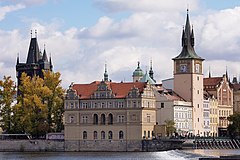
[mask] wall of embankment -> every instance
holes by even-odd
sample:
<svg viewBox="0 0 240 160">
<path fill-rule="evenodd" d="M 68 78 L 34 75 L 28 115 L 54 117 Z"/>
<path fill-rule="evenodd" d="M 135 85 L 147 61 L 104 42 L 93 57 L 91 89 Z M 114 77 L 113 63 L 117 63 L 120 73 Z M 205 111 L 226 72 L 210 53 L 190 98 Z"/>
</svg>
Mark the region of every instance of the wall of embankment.
<svg viewBox="0 0 240 160">
<path fill-rule="evenodd" d="M 29 152 L 33 152 L 50 151 L 48 152 L 55 151 L 57 152 L 64 151 L 64 141 L 45 140 L 44 140 L 0 140 L 0 151 L 3 152 L 22 152 L 24 151 Z"/>
</svg>

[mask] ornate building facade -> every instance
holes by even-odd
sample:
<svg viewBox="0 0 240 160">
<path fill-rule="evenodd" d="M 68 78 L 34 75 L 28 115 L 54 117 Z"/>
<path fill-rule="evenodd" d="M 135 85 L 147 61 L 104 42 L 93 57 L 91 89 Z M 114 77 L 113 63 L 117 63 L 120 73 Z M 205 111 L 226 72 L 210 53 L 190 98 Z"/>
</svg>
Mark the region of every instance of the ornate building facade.
<svg viewBox="0 0 240 160">
<path fill-rule="evenodd" d="M 64 107 L 65 111 L 64 115 L 65 119 L 65 140 L 66 150 L 73 151 L 133 151 L 142 149 L 142 139 L 148 138 L 152 138 L 154 126 L 156 123 L 156 110 L 154 90 L 153 86 L 146 82 L 139 82 L 117 83 L 108 81 L 107 73 L 105 71 L 104 76 L 105 81 L 96 81 L 89 84 L 72 84 L 67 91 Z"/>
</svg>

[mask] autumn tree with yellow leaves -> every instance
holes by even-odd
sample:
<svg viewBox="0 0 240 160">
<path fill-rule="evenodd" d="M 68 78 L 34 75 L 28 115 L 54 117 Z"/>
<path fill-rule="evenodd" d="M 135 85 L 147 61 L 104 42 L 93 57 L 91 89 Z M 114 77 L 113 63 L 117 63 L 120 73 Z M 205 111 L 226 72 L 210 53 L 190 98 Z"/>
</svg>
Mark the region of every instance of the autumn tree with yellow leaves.
<svg viewBox="0 0 240 160">
<path fill-rule="evenodd" d="M 31 77 L 27 76 L 24 72 L 21 77 L 21 83 L 18 87 L 19 94 L 17 98 L 17 104 L 12 106 L 6 102 L 11 102 L 11 95 L 16 93 L 14 86 L 13 87 L 14 82 L 9 78 L 5 78 L 6 84 L 9 80 L 10 85 L 14 91 L 5 89 L 6 98 L 1 99 L 1 107 L 5 102 L 7 107 L 1 109 L 2 117 L 4 117 L 3 128 L 6 133 L 23 133 L 30 134 L 32 137 L 37 138 L 45 136 L 48 132 L 59 132 L 63 130 L 63 121 L 62 123 L 63 115 L 63 106 L 64 90 L 61 86 L 60 73 L 55 73 L 48 71 L 44 71 L 44 79 L 37 76 Z M 0 81 L 1 88 L 5 82 L 4 81 Z M 0 96 L 3 97 L 4 94 L 0 91 L 1 95 Z"/>
<path fill-rule="evenodd" d="M 9 75 L 7 78 L 5 75 L 3 78 L 3 80 L 0 80 L 0 118 L 1 116 L 0 122 L 0 126 L 4 132 L 10 133 L 13 132 L 13 112 L 12 107 L 14 99 L 14 97 L 16 93 L 16 86 L 14 82 Z"/>
</svg>

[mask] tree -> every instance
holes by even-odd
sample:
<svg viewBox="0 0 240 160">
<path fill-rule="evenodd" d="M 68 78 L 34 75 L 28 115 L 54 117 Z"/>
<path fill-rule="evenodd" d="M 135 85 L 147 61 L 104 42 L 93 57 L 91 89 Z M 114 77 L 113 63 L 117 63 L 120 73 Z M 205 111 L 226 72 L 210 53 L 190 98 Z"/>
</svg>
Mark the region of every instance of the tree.
<svg viewBox="0 0 240 160">
<path fill-rule="evenodd" d="M 46 134 L 48 130 L 48 124 L 46 120 L 47 118 L 47 107 L 45 103 L 45 101 L 49 96 L 51 93 L 50 89 L 46 86 L 44 84 L 44 80 L 37 76 L 32 77 L 34 78 L 29 77 L 26 73 L 23 73 L 21 77 L 21 85 L 19 86 L 19 90 L 21 94 L 18 97 L 18 103 L 15 107 L 14 109 L 15 119 L 20 121 L 16 124 L 15 128 L 20 130 L 18 131 L 25 133 L 30 134 L 34 137 L 37 138 Z"/>
<path fill-rule="evenodd" d="M 44 83 L 50 90 L 51 91 L 47 98 L 46 103 L 47 101 L 47 107 L 48 111 L 47 118 L 48 125 L 49 127 L 48 132 L 61 132 L 63 129 L 63 121 L 62 123 L 63 115 L 63 105 L 64 93 L 64 89 L 60 86 L 61 82 L 60 78 L 61 74 L 58 72 L 54 73 L 49 71 L 44 71 Z"/>
<path fill-rule="evenodd" d="M 172 135 L 176 130 L 175 126 L 175 122 L 172 120 L 166 120 L 164 121 L 166 125 L 166 129 L 167 135 L 168 136 Z"/>
<path fill-rule="evenodd" d="M 228 131 L 231 137 L 234 138 L 237 136 L 240 136 L 240 114 L 239 112 L 235 112 L 235 113 L 229 116 L 228 119 L 230 122 L 229 126 L 228 127 Z"/>
<path fill-rule="evenodd" d="M 7 78 L 5 75 L 3 79 L 4 80 L 0 80 L 0 110 L 1 108 L 0 113 L 0 117 L 2 117 L 1 121 L 1 126 L 4 132 L 9 133 L 11 133 L 13 128 L 12 127 L 13 124 L 12 119 L 13 114 L 12 109 L 12 104 L 14 100 L 14 97 L 16 93 L 16 87 L 14 82 L 9 75 Z"/>
</svg>

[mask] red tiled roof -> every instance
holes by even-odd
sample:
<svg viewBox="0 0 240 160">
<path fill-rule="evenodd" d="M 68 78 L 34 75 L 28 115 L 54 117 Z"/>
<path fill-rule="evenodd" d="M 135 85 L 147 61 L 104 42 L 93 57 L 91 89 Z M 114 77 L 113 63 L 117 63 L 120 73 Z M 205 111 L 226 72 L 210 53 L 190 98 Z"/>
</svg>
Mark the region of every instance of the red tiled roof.
<svg viewBox="0 0 240 160">
<path fill-rule="evenodd" d="M 135 87 L 139 89 L 140 92 L 143 92 L 143 90 L 146 84 L 145 82 L 131 82 L 123 83 L 107 82 L 108 87 L 110 88 L 115 96 L 115 98 L 122 98 L 126 97 L 131 89 Z M 99 81 L 95 81 L 89 84 L 75 84 L 73 85 L 73 89 L 77 91 L 77 93 L 80 97 L 80 99 L 86 99 L 90 98 L 91 95 L 97 90 L 98 86 L 101 82 Z"/>
<path fill-rule="evenodd" d="M 223 77 L 214 77 L 210 78 L 204 78 L 203 82 L 204 86 L 215 86 L 219 84 L 222 80 Z"/>
</svg>

